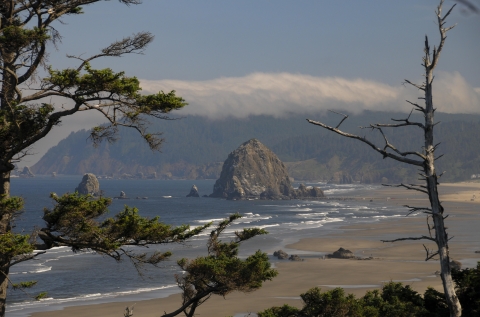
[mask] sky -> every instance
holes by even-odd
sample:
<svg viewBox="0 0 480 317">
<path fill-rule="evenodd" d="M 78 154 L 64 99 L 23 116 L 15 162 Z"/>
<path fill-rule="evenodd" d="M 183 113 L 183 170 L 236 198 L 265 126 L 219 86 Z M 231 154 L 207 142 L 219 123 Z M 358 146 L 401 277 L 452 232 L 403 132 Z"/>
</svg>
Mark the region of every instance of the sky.
<svg viewBox="0 0 480 317">
<path fill-rule="evenodd" d="M 142 5 L 125 6 L 117 1 L 105 1 L 84 7 L 84 15 L 66 17 L 54 26 L 64 38 L 57 48 L 50 47 L 49 64 L 56 69 L 75 67 L 77 61 L 67 58 L 65 54 L 87 56 L 95 54 L 112 42 L 141 31 L 150 31 L 156 38 L 142 55 L 133 54 L 119 58 L 98 59 L 92 66 L 99 68 L 111 68 L 139 78 L 145 93 L 175 90 L 190 104 L 177 115 L 199 115 L 218 120 L 231 116 L 245 118 L 250 115 L 263 114 L 279 117 L 285 116 L 292 112 L 309 114 L 328 109 L 334 109 L 356 113 L 368 110 L 408 112 L 412 109 L 404 100 L 415 101 L 419 94 L 416 89 L 402 85 L 405 79 L 422 83 L 422 70 L 421 63 L 425 35 L 428 35 L 432 47 L 438 43 L 439 35 L 434 10 L 439 1 L 429 0 L 414 0 L 392 1 L 376 0 L 362 1 L 354 0 L 332 1 L 238 0 L 234 1 L 210 0 L 195 1 L 175 0 L 144 0 Z M 447 20 L 447 25 L 458 24 L 449 32 L 436 74 L 434 93 L 434 102 L 439 111 L 453 113 L 480 113 L 480 16 L 458 5 Z M 96 114 L 87 112 L 67 118 L 46 137 L 34 146 L 31 151 L 34 155 L 26 157 L 18 166 L 33 165 L 50 147 L 55 145 L 72 131 L 91 128 L 104 120 Z M 446 0 L 444 11 L 456 2 Z"/>
</svg>

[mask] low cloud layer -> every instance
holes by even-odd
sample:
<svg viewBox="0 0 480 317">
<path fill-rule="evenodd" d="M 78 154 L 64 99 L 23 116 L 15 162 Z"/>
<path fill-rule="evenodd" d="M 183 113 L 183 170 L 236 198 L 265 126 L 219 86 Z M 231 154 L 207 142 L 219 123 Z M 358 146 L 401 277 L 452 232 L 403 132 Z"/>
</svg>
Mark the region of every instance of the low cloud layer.
<svg viewBox="0 0 480 317">
<path fill-rule="evenodd" d="M 165 91 L 176 90 L 178 94 L 185 98 L 190 105 L 186 108 L 184 113 L 205 116 L 215 119 L 230 116 L 243 118 L 252 115 L 271 115 L 277 117 L 285 116 L 291 113 L 310 113 L 332 109 L 347 111 L 354 113 L 359 113 L 365 110 L 382 111 L 398 111 L 405 112 L 410 111 L 411 107 L 405 100 L 417 101 L 417 97 L 421 95 L 414 87 L 392 86 L 374 81 L 362 79 L 348 79 L 337 77 L 317 77 L 306 75 L 286 73 L 255 73 L 242 77 L 220 78 L 206 81 L 150 80 L 140 80 L 145 92 L 151 93 L 161 90 Z M 472 88 L 459 73 L 438 72 L 434 85 L 434 102 L 438 111 L 450 113 L 480 113 L 480 88 Z"/>
</svg>

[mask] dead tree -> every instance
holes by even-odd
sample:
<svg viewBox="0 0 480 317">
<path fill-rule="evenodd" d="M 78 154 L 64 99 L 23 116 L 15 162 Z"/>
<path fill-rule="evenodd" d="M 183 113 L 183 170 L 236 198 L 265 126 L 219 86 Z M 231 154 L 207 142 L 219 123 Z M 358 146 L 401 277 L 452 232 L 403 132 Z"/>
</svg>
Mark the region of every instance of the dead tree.
<svg viewBox="0 0 480 317">
<path fill-rule="evenodd" d="M 438 256 L 441 268 L 441 274 L 445 295 L 450 311 L 450 316 L 461 316 L 461 305 L 456 295 L 451 273 L 448 244 L 449 239 L 444 222 L 444 209 L 439 200 L 437 188 L 439 184 L 438 179 L 441 175 L 437 176 L 434 164 L 436 159 L 435 154 L 438 144 L 434 143 L 433 131 L 435 126 L 434 117 L 435 110 L 432 97 L 433 71 L 436 67 L 446 39 L 446 33 L 455 26 L 445 27 L 445 20 L 449 15 L 455 5 L 442 17 L 442 10 L 443 0 L 441 0 L 436 11 L 438 26 L 440 33 L 440 43 L 431 51 L 427 36 L 425 38 L 423 64 L 425 75 L 425 81 L 421 84 L 416 84 L 408 80 L 404 82 L 423 92 L 424 96 L 418 98 L 424 101 L 424 105 L 408 101 L 413 107 L 407 118 L 398 120 L 392 119 L 393 123 L 387 124 L 370 124 L 369 128 L 380 133 L 384 141 L 383 147 L 379 147 L 364 137 L 339 130 L 340 124 L 349 116 L 342 114 L 345 118 L 335 127 L 329 126 L 323 123 L 307 119 L 308 122 L 334 132 L 342 136 L 358 140 L 369 145 L 374 150 L 379 153 L 385 158 L 390 158 L 403 163 L 416 166 L 421 170 L 421 179 L 424 184 L 401 184 L 396 186 L 424 193 L 429 197 L 430 207 L 405 206 L 410 210 L 409 214 L 413 212 L 420 211 L 427 215 L 427 221 L 432 218 L 434 226 L 428 225 L 429 235 L 417 237 L 408 237 L 383 242 L 393 242 L 403 240 L 427 240 L 435 242 L 438 250 L 432 251 L 424 246 L 427 253 L 426 261 Z M 424 146 L 422 152 L 412 151 L 401 151 L 391 144 L 384 132 L 384 128 L 398 128 L 416 126 L 424 132 Z M 424 123 L 411 121 L 410 117 L 414 109 L 424 115 Z"/>
</svg>

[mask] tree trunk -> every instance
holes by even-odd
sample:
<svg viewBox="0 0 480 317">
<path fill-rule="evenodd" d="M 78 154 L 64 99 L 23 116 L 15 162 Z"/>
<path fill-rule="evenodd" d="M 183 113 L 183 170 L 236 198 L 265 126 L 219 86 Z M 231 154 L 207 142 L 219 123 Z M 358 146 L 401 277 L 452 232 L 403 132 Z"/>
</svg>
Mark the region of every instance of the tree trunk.
<svg viewBox="0 0 480 317">
<path fill-rule="evenodd" d="M 0 183 L 1 181 L 0 188 L 0 196 L 4 195 L 5 198 L 9 198 L 10 196 L 10 171 L 5 171 L 7 172 L 0 172 Z"/>
<path fill-rule="evenodd" d="M 5 313 L 7 293 L 7 287 L 9 282 L 8 277 L 9 272 L 10 258 L 0 253 L 0 317 L 4 317 Z M 0 173 L 0 196 L 7 198 L 10 196 L 10 171 L 4 171 Z M 0 209 L 0 234 L 4 234 L 8 233 L 11 229 L 11 215 Z"/>
<path fill-rule="evenodd" d="M 460 317 L 462 309 L 458 298 L 455 292 L 455 286 L 451 274 L 448 244 L 448 236 L 445 228 L 443 214 L 444 210 L 438 198 L 437 181 L 437 177 L 434 164 L 435 158 L 434 156 L 435 148 L 433 141 L 434 113 L 432 93 L 433 71 L 433 67 L 426 66 L 425 99 L 425 151 L 426 159 L 424 162 L 424 169 L 426 178 L 428 195 L 430 201 L 435 231 L 435 238 L 438 249 L 438 255 L 440 259 L 441 275 L 445 295 L 450 312 L 450 317 Z"/>
<path fill-rule="evenodd" d="M 0 286 L 0 316 L 3 317 L 5 316 L 6 303 L 7 293 L 7 289 L 9 281 L 7 277 L 8 277 L 9 271 L 9 260 L 8 263 L 2 263 L 0 270 L 0 274 Z M 1 258 L 0 261 L 5 262 Z"/>
</svg>

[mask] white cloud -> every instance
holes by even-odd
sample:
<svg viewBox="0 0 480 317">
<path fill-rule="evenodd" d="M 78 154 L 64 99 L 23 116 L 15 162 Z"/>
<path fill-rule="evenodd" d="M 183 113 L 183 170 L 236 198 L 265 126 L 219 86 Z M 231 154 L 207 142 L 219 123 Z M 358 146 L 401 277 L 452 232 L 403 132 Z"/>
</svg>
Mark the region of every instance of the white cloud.
<svg viewBox="0 0 480 317">
<path fill-rule="evenodd" d="M 331 109 L 343 110 L 358 113 L 364 110 L 383 111 L 408 111 L 412 108 L 405 100 L 415 101 L 419 95 L 414 88 L 408 87 L 387 85 L 379 82 L 363 79 L 348 79 L 336 77 L 316 77 L 307 75 L 286 73 L 254 73 L 243 77 L 220 78 L 206 81 L 150 80 L 140 80 L 144 91 L 148 92 L 176 90 L 178 94 L 185 98 L 190 105 L 185 109 L 185 113 L 206 116 L 212 118 L 221 118 L 229 116 L 244 117 L 251 115 L 270 115 L 278 117 L 287 115 L 292 112 L 299 113 L 308 113 Z M 435 99 L 438 103 L 437 107 L 439 111 L 453 113 L 461 112 L 466 113 L 480 113 L 479 92 L 468 85 L 463 77 L 458 73 L 439 73 L 435 88 Z"/>
<path fill-rule="evenodd" d="M 337 77 L 317 77 L 299 74 L 281 73 L 254 73 L 243 77 L 219 78 L 205 81 L 151 80 L 140 80 L 144 91 L 152 93 L 161 90 L 167 91 L 175 90 L 191 104 L 182 110 L 182 114 L 192 114 L 210 117 L 214 119 L 231 116 L 243 118 L 252 115 L 271 115 L 277 117 L 286 116 L 292 113 L 312 113 L 329 109 L 359 113 L 365 110 L 409 112 L 412 108 L 405 100 L 418 102 L 417 97 L 421 96 L 420 92 L 407 85 L 390 86 L 379 82 L 363 79 L 348 79 Z M 434 84 L 434 105 L 440 112 L 453 113 L 480 113 L 480 88 L 472 88 L 459 73 L 438 72 Z M 106 120 L 95 111 L 86 111 L 64 119 L 60 127 L 55 127 L 49 135 L 35 144 L 32 150 L 36 155 L 27 157 L 21 165 L 33 165 L 48 149 L 73 131 L 90 128 Z M 63 102 L 54 98 L 48 101 L 59 106 Z"/>
<path fill-rule="evenodd" d="M 480 113 L 480 89 L 471 87 L 461 75 L 460 73 L 456 72 L 451 73 L 438 71 L 434 83 L 433 93 L 434 97 L 434 105 L 440 112 L 451 113 Z"/>
</svg>

